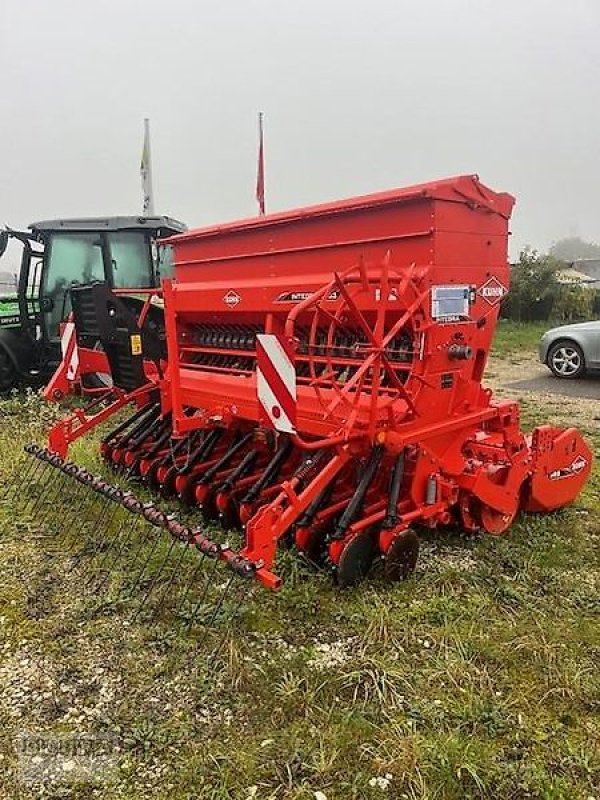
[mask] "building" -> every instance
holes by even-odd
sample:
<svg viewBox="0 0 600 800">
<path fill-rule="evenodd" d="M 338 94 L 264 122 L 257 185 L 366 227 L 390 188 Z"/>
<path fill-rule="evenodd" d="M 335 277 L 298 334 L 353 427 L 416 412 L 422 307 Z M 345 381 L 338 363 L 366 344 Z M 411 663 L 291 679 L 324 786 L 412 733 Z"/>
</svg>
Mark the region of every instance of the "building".
<svg viewBox="0 0 600 800">
<path fill-rule="evenodd" d="M 17 280 L 16 276 L 12 273 L 8 272 L 0 272 L 0 295 L 6 295 L 15 294 L 17 287 Z"/>
<path fill-rule="evenodd" d="M 600 289 L 600 258 L 590 259 L 579 259 L 573 262 L 569 265 L 569 269 L 572 270 L 580 276 L 580 282 L 590 288 L 596 289 Z"/>
</svg>

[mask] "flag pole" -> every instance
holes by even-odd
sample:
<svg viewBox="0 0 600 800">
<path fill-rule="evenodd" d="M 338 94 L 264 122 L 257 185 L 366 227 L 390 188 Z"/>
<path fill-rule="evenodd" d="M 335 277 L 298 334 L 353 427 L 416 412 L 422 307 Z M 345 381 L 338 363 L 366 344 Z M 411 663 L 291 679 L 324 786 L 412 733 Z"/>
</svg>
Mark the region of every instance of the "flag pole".
<svg viewBox="0 0 600 800">
<path fill-rule="evenodd" d="M 258 203 L 259 215 L 264 216 L 266 212 L 265 195 L 265 180 L 264 157 L 264 140 L 263 117 L 263 112 L 258 112 L 259 140 L 257 170 L 256 193 L 256 199 Z"/>
<path fill-rule="evenodd" d="M 145 216 L 154 216 L 154 199 L 152 179 L 151 151 L 150 146 L 150 129 L 149 118 L 144 118 L 144 138 L 141 162 L 140 170 L 142 185 L 143 201 L 142 214 Z"/>
</svg>

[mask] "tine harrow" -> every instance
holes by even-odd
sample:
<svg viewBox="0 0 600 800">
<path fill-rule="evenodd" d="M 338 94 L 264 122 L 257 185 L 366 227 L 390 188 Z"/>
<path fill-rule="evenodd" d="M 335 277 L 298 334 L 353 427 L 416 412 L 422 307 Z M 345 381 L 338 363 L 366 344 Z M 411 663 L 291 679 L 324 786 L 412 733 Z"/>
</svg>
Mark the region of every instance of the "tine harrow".
<svg viewBox="0 0 600 800">
<path fill-rule="evenodd" d="M 31 444 L 25 447 L 25 451 L 43 464 L 56 470 L 59 475 L 67 477 L 88 488 L 103 501 L 102 512 L 107 521 L 102 535 L 90 552 L 78 554 L 73 568 L 77 567 L 85 555 L 93 559 L 103 552 L 102 560 L 93 571 L 99 573 L 100 579 L 93 586 L 93 593 L 97 594 L 108 581 L 112 567 L 125 547 L 125 542 L 122 538 L 123 530 L 128 525 L 128 515 L 121 520 L 111 537 L 108 532 L 111 528 L 109 523 L 122 509 L 137 516 L 158 532 L 166 532 L 171 536 L 168 548 L 147 584 L 142 600 L 134 614 L 134 619 L 140 617 L 155 590 L 159 587 L 159 599 L 150 616 L 152 622 L 158 618 L 170 590 L 178 576 L 184 556 L 190 548 L 200 554 L 201 561 L 207 558 L 217 564 L 223 561 L 232 572 L 231 576 L 253 581 L 261 570 L 253 563 L 225 545 L 217 543 L 199 528 L 189 528 L 177 520 L 174 515 L 160 510 L 152 503 L 144 503 L 131 493 L 111 484 L 53 453 L 46 448 Z M 128 597 L 133 596 L 137 587 L 144 582 L 144 577 L 160 545 L 161 537 L 157 535 L 145 554 L 142 549 L 148 542 L 140 539 L 139 553 L 141 562 L 133 580 L 127 588 Z M 177 614 L 181 611 L 184 602 L 192 587 L 200 562 L 197 562 L 185 592 L 177 606 Z M 168 578 L 161 583 L 161 578 L 176 546 L 181 548 Z M 106 569 L 106 563 L 114 546 L 121 539 L 121 549 L 113 553 L 113 559 Z M 199 606 L 205 601 L 209 588 L 208 581 L 202 590 Z M 190 620 L 189 628 L 197 614 L 193 614 Z M 219 609 L 225 601 L 224 597 L 219 603 Z"/>
</svg>

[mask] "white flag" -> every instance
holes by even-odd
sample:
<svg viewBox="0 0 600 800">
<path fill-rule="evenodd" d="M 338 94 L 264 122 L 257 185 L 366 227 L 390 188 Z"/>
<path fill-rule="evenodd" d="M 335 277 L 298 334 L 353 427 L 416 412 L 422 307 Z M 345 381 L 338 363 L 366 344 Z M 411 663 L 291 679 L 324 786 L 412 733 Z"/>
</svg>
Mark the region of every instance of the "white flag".
<svg viewBox="0 0 600 800">
<path fill-rule="evenodd" d="M 142 183 L 143 201 L 143 216 L 154 216 L 154 200 L 152 182 L 151 160 L 149 119 L 144 119 L 144 140 L 141 160 L 140 171 Z"/>
</svg>

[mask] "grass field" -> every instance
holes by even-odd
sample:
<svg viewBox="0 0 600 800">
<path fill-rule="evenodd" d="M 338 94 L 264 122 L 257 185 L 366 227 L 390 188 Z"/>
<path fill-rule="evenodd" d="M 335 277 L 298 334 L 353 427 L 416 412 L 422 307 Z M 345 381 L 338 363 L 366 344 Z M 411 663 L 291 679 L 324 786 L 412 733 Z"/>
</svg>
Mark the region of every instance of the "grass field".
<svg viewBox="0 0 600 800">
<path fill-rule="evenodd" d="M 576 505 L 554 515 L 520 517 L 508 536 L 498 539 L 454 533 L 424 534 L 418 573 L 404 585 L 389 586 L 375 578 L 356 590 L 339 592 L 327 577 L 283 556 L 286 584 L 279 594 L 259 592 L 242 606 L 241 614 L 215 654 L 213 636 L 166 619 L 154 625 L 131 621 L 130 602 L 85 591 L 89 558 L 77 563 L 78 543 L 69 535 L 86 515 L 78 495 L 59 495 L 45 523 L 23 510 L 23 502 L 0 504 L 0 797 L 151 798 L 218 800 L 274 799 L 317 800 L 449 798 L 600 798 L 600 470 L 596 463 L 593 477 Z M 21 731 L 97 734 L 115 742 L 116 767 L 105 784 L 48 784 L 43 791 L 19 782 L 14 742 Z M 14 470 L 23 442 L 41 437 L 56 410 L 29 396 L 0 402 L 0 468 L 4 482 Z M 539 328 L 500 324 L 492 370 L 501 373 L 503 359 L 533 363 Z M 564 417 L 566 406 L 529 396 L 523 407 L 524 427 Z M 600 450 L 600 413 L 592 408 L 581 424 L 596 453 Z M 94 465 L 94 445 L 77 446 L 75 460 Z M 67 527 L 62 538 L 43 536 Z M 91 519 L 87 531 L 93 538 L 97 520 Z"/>
</svg>

